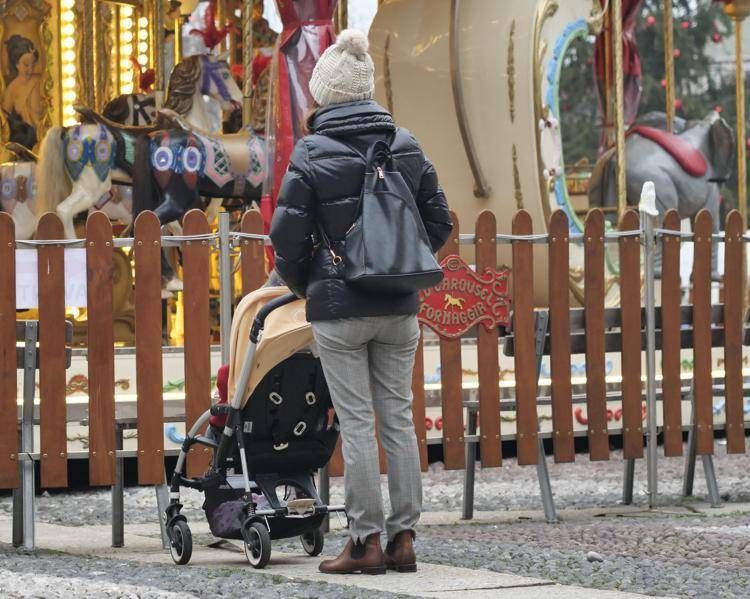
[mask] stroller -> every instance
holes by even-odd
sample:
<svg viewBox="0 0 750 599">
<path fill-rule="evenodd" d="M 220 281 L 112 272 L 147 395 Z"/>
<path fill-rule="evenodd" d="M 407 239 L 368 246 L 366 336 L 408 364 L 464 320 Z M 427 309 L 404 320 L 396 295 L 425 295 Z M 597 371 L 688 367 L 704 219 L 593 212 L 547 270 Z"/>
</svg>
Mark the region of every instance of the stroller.
<svg viewBox="0 0 750 599">
<path fill-rule="evenodd" d="M 218 538 L 244 540 L 245 555 L 253 568 L 264 568 L 270 559 L 271 540 L 300 536 L 304 550 L 312 557 L 322 553 L 324 538 L 320 526 L 328 513 L 345 511 L 343 506 L 325 506 L 319 497 L 313 478 L 314 471 L 328 463 L 338 439 L 339 430 L 320 363 L 310 350 L 312 335 L 310 324 L 305 320 L 304 303 L 284 288 L 262 288 L 245 297 L 237 308 L 232 324 L 228 390 L 229 403 L 218 403 L 202 415 L 187 434 L 179 454 L 170 489 L 170 502 L 166 510 L 166 525 L 171 543 L 170 550 L 174 563 L 188 564 L 192 553 L 192 536 L 180 503 L 180 486 L 200 489 L 205 495 L 204 509 L 212 534 Z M 183 475 L 186 456 L 194 444 L 212 447 L 213 455 L 211 467 L 203 477 L 188 478 Z M 280 488 L 286 489 L 282 497 L 277 494 Z M 205 435 L 198 434 L 208 424 Z"/>
</svg>

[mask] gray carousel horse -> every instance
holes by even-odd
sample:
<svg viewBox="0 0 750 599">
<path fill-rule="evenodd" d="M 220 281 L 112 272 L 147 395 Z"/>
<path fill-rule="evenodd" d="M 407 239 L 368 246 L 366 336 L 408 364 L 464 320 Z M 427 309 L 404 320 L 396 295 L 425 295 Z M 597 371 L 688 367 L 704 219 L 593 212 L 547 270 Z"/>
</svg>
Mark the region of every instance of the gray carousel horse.
<svg viewBox="0 0 750 599">
<path fill-rule="evenodd" d="M 733 131 L 717 112 L 711 111 L 704 119 L 696 121 L 675 120 L 676 134 L 664 130 L 666 119 L 663 113 L 648 113 L 630 128 L 625 146 L 627 188 L 626 203 L 632 207 L 638 204 L 644 183 L 653 180 L 656 190 L 656 204 L 660 222 L 667 210 L 676 209 L 682 219 L 693 219 L 702 208 L 711 212 L 715 233 L 720 229 L 720 185 L 726 182 L 732 173 L 735 144 Z M 610 150 L 602 156 L 596 165 L 589 184 L 589 201 L 592 206 L 615 206 L 616 161 L 614 151 Z"/>
</svg>

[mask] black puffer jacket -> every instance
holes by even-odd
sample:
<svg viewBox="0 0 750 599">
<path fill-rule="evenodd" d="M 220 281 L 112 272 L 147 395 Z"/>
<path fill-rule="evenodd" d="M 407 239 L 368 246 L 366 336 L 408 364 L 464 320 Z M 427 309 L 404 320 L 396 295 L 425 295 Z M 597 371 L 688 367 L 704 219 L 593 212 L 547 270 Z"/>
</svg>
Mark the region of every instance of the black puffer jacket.
<svg viewBox="0 0 750 599">
<path fill-rule="evenodd" d="M 344 279 L 344 264 L 334 266 L 329 252 L 316 243 L 318 227 L 322 227 L 333 246 L 342 241 L 354 220 L 364 178 L 365 161 L 352 147 L 365 155 L 370 146 L 379 139 L 388 139 L 396 131 L 391 147 L 396 167 L 413 193 L 434 251 L 444 244 L 452 228 L 450 216 L 444 194 L 438 184 L 436 172 L 413 136 L 404 129 L 396 127 L 389 113 L 372 100 L 327 106 L 318 110 L 312 121 L 312 134 L 300 139 L 294 149 L 287 172 L 282 182 L 270 234 L 276 256 L 276 268 L 286 283 L 297 295 L 307 298 L 307 316 L 310 321 L 355 317 L 417 314 L 418 298 L 416 293 L 401 295 L 380 295 L 364 292 L 348 285 Z"/>
</svg>

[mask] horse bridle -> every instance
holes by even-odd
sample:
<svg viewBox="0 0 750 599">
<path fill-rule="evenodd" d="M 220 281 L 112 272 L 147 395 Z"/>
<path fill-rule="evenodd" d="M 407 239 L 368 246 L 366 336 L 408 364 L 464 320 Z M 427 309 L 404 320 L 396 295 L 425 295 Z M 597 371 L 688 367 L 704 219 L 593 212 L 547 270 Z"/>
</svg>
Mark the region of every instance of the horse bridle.
<svg viewBox="0 0 750 599">
<path fill-rule="evenodd" d="M 203 56 L 203 73 L 201 94 L 210 95 L 211 83 L 214 83 L 222 99 L 228 102 L 232 101 L 231 95 L 225 83 L 220 71 L 221 63 L 214 62 L 207 56 Z"/>
<path fill-rule="evenodd" d="M 137 126 L 139 125 L 141 120 L 146 125 L 151 125 L 152 120 L 145 111 L 146 107 L 155 107 L 155 100 L 153 96 L 148 96 L 141 103 L 135 94 L 132 99 L 133 105 L 133 124 Z"/>
</svg>

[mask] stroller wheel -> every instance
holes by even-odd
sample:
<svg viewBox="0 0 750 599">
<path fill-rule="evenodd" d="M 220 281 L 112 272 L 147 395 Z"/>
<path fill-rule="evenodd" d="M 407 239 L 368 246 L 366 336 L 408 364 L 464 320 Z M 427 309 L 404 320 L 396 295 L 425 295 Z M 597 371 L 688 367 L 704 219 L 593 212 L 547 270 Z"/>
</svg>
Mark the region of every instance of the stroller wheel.
<svg viewBox="0 0 750 599">
<path fill-rule="evenodd" d="M 318 556 L 322 552 L 324 545 L 324 533 L 319 529 L 314 529 L 316 530 L 301 535 L 300 538 L 303 548 L 308 555 L 312 557 Z"/>
<path fill-rule="evenodd" d="M 171 556 L 174 562 L 179 565 L 184 565 L 188 563 L 192 554 L 192 535 L 188 524 L 184 521 L 178 521 L 172 527 L 170 537 L 171 537 L 170 550 Z"/>
<path fill-rule="evenodd" d="M 267 565 L 270 559 L 271 551 L 271 541 L 268 529 L 261 522 L 255 522 L 243 529 L 243 535 L 245 542 L 245 553 L 248 561 L 255 569 L 262 569 Z"/>
<path fill-rule="evenodd" d="M 300 538 L 303 548 L 308 555 L 312 557 L 318 556 L 322 552 L 324 545 L 324 534 L 319 528 L 309 532 L 305 533 L 300 536 Z"/>
</svg>

